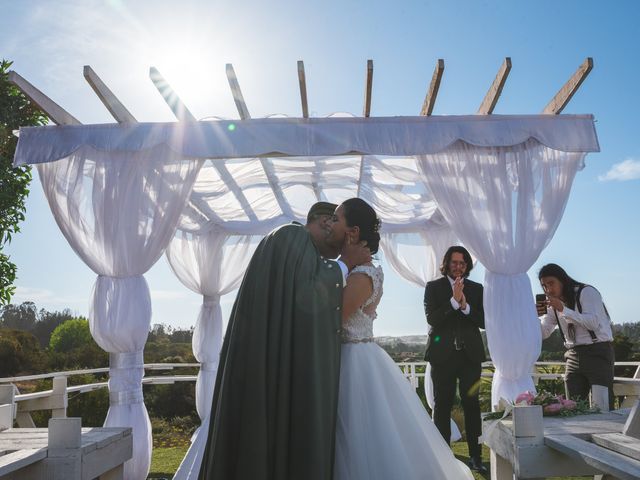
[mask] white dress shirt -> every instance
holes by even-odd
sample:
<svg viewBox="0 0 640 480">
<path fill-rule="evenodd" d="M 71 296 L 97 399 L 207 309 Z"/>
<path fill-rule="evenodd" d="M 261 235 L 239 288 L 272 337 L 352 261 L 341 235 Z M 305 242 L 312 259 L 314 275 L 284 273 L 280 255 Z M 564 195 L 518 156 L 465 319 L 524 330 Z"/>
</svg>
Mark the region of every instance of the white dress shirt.
<svg viewBox="0 0 640 480">
<path fill-rule="evenodd" d="M 570 348 L 580 345 L 586 345 L 598 342 L 608 342 L 613 340 L 611 321 L 605 310 L 601 295 L 595 288 L 587 285 L 583 289 L 579 298 L 582 309 L 582 313 L 565 306 L 562 312 L 555 312 L 552 307 L 547 307 L 547 313 L 542 316 L 541 326 L 543 338 L 548 338 L 559 323 L 565 338 L 565 347 Z M 575 328 L 575 341 L 568 338 L 568 324 L 573 324 Z M 588 330 L 593 330 L 597 338 L 594 342 Z"/>
<path fill-rule="evenodd" d="M 452 296 L 450 300 L 453 309 L 455 310 L 459 310 L 467 316 L 470 312 L 470 307 L 468 303 L 466 305 L 465 309 L 460 309 L 460 303 L 456 301 L 454 297 Z M 454 279 L 449 276 L 447 276 L 448 280 L 449 280 L 452 287 L 452 289 L 455 282 L 455 279 Z"/>
</svg>

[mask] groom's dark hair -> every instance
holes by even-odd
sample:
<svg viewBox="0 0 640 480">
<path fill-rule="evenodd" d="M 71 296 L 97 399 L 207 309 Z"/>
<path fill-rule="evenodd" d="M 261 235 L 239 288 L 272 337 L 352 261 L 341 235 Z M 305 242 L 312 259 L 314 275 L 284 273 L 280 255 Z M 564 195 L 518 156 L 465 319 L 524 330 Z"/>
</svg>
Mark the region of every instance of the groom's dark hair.
<svg viewBox="0 0 640 480">
<path fill-rule="evenodd" d="M 447 276 L 449 269 L 449 264 L 451 260 L 453 253 L 460 253 L 463 255 L 463 259 L 466 264 L 466 268 L 464 276 L 465 278 L 469 276 L 469 274 L 473 268 L 473 263 L 472 258 L 470 254 L 467 249 L 461 246 L 451 246 L 445 254 L 440 267 L 440 271 L 443 275 Z"/>
<path fill-rule="evenodd" d="M 379 231 L 380 225 L 380 221 L 377 217 L 375 210 L 366 202 L 359 198 L 351 198 L 342 203 L 344 210 L 344 214 L 348 227 L 358 226 L 360 230 L 360 241 L 367 241 L 367 246 L 373 254 L 377 253 L 379 247 L 380 237 Z"/>
</svg>

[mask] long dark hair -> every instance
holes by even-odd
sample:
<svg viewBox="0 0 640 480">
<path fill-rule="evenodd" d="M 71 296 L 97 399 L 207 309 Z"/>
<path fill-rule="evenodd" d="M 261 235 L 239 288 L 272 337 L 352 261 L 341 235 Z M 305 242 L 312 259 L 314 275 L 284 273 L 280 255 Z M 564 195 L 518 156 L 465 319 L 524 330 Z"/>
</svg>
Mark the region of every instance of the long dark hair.
<svg viewBox="0 0 640 480">
<path fill-rule="evenodd" d="M 372 254 L 377 253 L 379 247 L 380 237 L 379 231 L 380 225 L 380 221 L 377 217 L 375 210 L 366 202 L 359 198 L 351 198 L 342 203 L 346 222 L 349 227 L 359 226 L 360 241 L 365 241 Z"/>
<path fill-rule="evenodd" d="M 444 275 L 448 275 L 449 266 L 453 253 L 461 253 L 466 264 L 466 268 L 464 278 L 468 277 L 470 273 L 473 268 L 473 262 L 470 254 L 467 249 L 461 246 L 451 246 L 447 251 L 444 256 L 440 268 L 440 272 Z"/>
<path fill-rule="evenodd" d="M 572 309 L 575 309 L 576 301 L 576 287 L 584 286 L 585 284 L 577 281 L 570 277 L 564 269 L 558 265 L 553 263 L 543 265 L 538 274 L 539 281 L 544 277 L 553 277 L 562 283 L 562 298 L 566 306 Z"/>
</svg>

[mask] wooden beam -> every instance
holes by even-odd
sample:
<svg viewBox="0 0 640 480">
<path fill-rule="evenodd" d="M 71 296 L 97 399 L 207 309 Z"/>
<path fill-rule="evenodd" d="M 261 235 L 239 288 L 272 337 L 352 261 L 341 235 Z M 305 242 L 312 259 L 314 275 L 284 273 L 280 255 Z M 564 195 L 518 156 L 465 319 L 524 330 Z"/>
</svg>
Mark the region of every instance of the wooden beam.
<svg viewBox="0 0 640 480">
<path fill-rule="evenodd" d="M 155 67 L 151 67 L 149 73 L 150 78 L 165 101 L 176 117 L 180 121 L 188 121 L 195 122 L 197 120 L 182 101 L 169 84 Z"/>
<path fill-rule="evenodd" d="M 593 68 L 593 57 L 587 57 L 583 63 L 579 66 L 577 70 L 567 82 L 563 86 L 547 105 L 542 112 L 544 114 L 557 114 L 561 113 L 588 75 Z"/>
<path fill-rule="evenodd" d="M 301 99 L 302 111 L 303 118 L 309 118 L 308 103 L 306 84 L 306 77 L 305 73 L 304 64 L 302 60 L 297 62 L 297 68 Z"/>
<path fill-rule="evenodd" d="M 477 112 L 480 115 L 485 115 L 492 114 L 493 111 L 501 94 L 512 66 L 511 59 L 510 57 L 506 57 L 501 66 L 492 84 L 484 98 Z"/>
<path fill-rule="evenodd" d="M 425 116 L 431 116 L 437 96 L 445 66 L 443 59 L 438 59 L 436 65 L 429 88 L 421 109 L 420 115 Z"/>
<path fill-rule="evenodd" d="M 155 67 L 151 67 L 150 72 L 150 77 L 156 87 L 179 121 L 189 121 L 196 122 L 197 120 L 184 104 L 180 98 L 166 81 Z M 212 163 L 213 167 L 217 170 L 220 176 L 239 203 L 247 216 L 251 221 L 255 221 L 257 218 L 248 200 L 235 180 L 223 162 L 214 160 Z"/>
<path fill-rule="evenodd" d="M 13 70 L 8 73 L 8 80 L 24 93 L 26 96 L 56 124 L 61 125 L 78 125 L 82 123 L 21 76 Z"/>
<path fill-rule="evenodd" d="M 363 113 L 363 117 L 369 117 L 371 109 L 372 90 L 373 72 L 373 60 L 369 59 L 367 62 L 367 69 L 365 85 L 365 97 Z"/>
<path fill-rule="evenodd" d="M 86 65 L 83 69 L 83 75 L 85 79 L 89 84 L 100 100 L 118 123 L 137 123 L 135 118 L 133 116 L 120 101 L 115 95 L 98 76 L 90 66 Z"/>
<path fill-rule="evenodd" d="M 228 80 L 232 93 L 236 106 L 242 120 L 249 119 L 251 118 L 244 99 L 232 64 L 226 64 L 226 73 Z"/>
<path fill-rule="evenodd" d="M 295 217 L 289 203 L 288 203 L 280 186 L 272 164 L 270 160 L 261 156 L 259 159 L 270 187 L 279 206 L 283 214 L 291 218 Z M 244 120 L 251 118 L 245 101 L 232 65 L 227 63 L 226 68 L 227 76 L 229 83 L 240 118 Z"/>
</svg>

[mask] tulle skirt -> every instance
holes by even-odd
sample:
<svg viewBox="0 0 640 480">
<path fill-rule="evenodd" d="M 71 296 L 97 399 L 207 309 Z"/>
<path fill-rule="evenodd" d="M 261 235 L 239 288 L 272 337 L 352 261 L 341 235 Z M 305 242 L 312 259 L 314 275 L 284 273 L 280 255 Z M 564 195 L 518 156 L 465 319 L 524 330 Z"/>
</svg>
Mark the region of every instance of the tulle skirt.
<svg viewBox="0 0 640 480">
<path fill-rule="evenodd" d="M 335 455 L 334 480 L 421 480 L 470 479 L 474 478 L 467 466 L 457 460 L 428 415 L 418 396 L 393 360 L 376 343 L 352 343 L 342 345 L 339 397 Z"/>
</svg>

